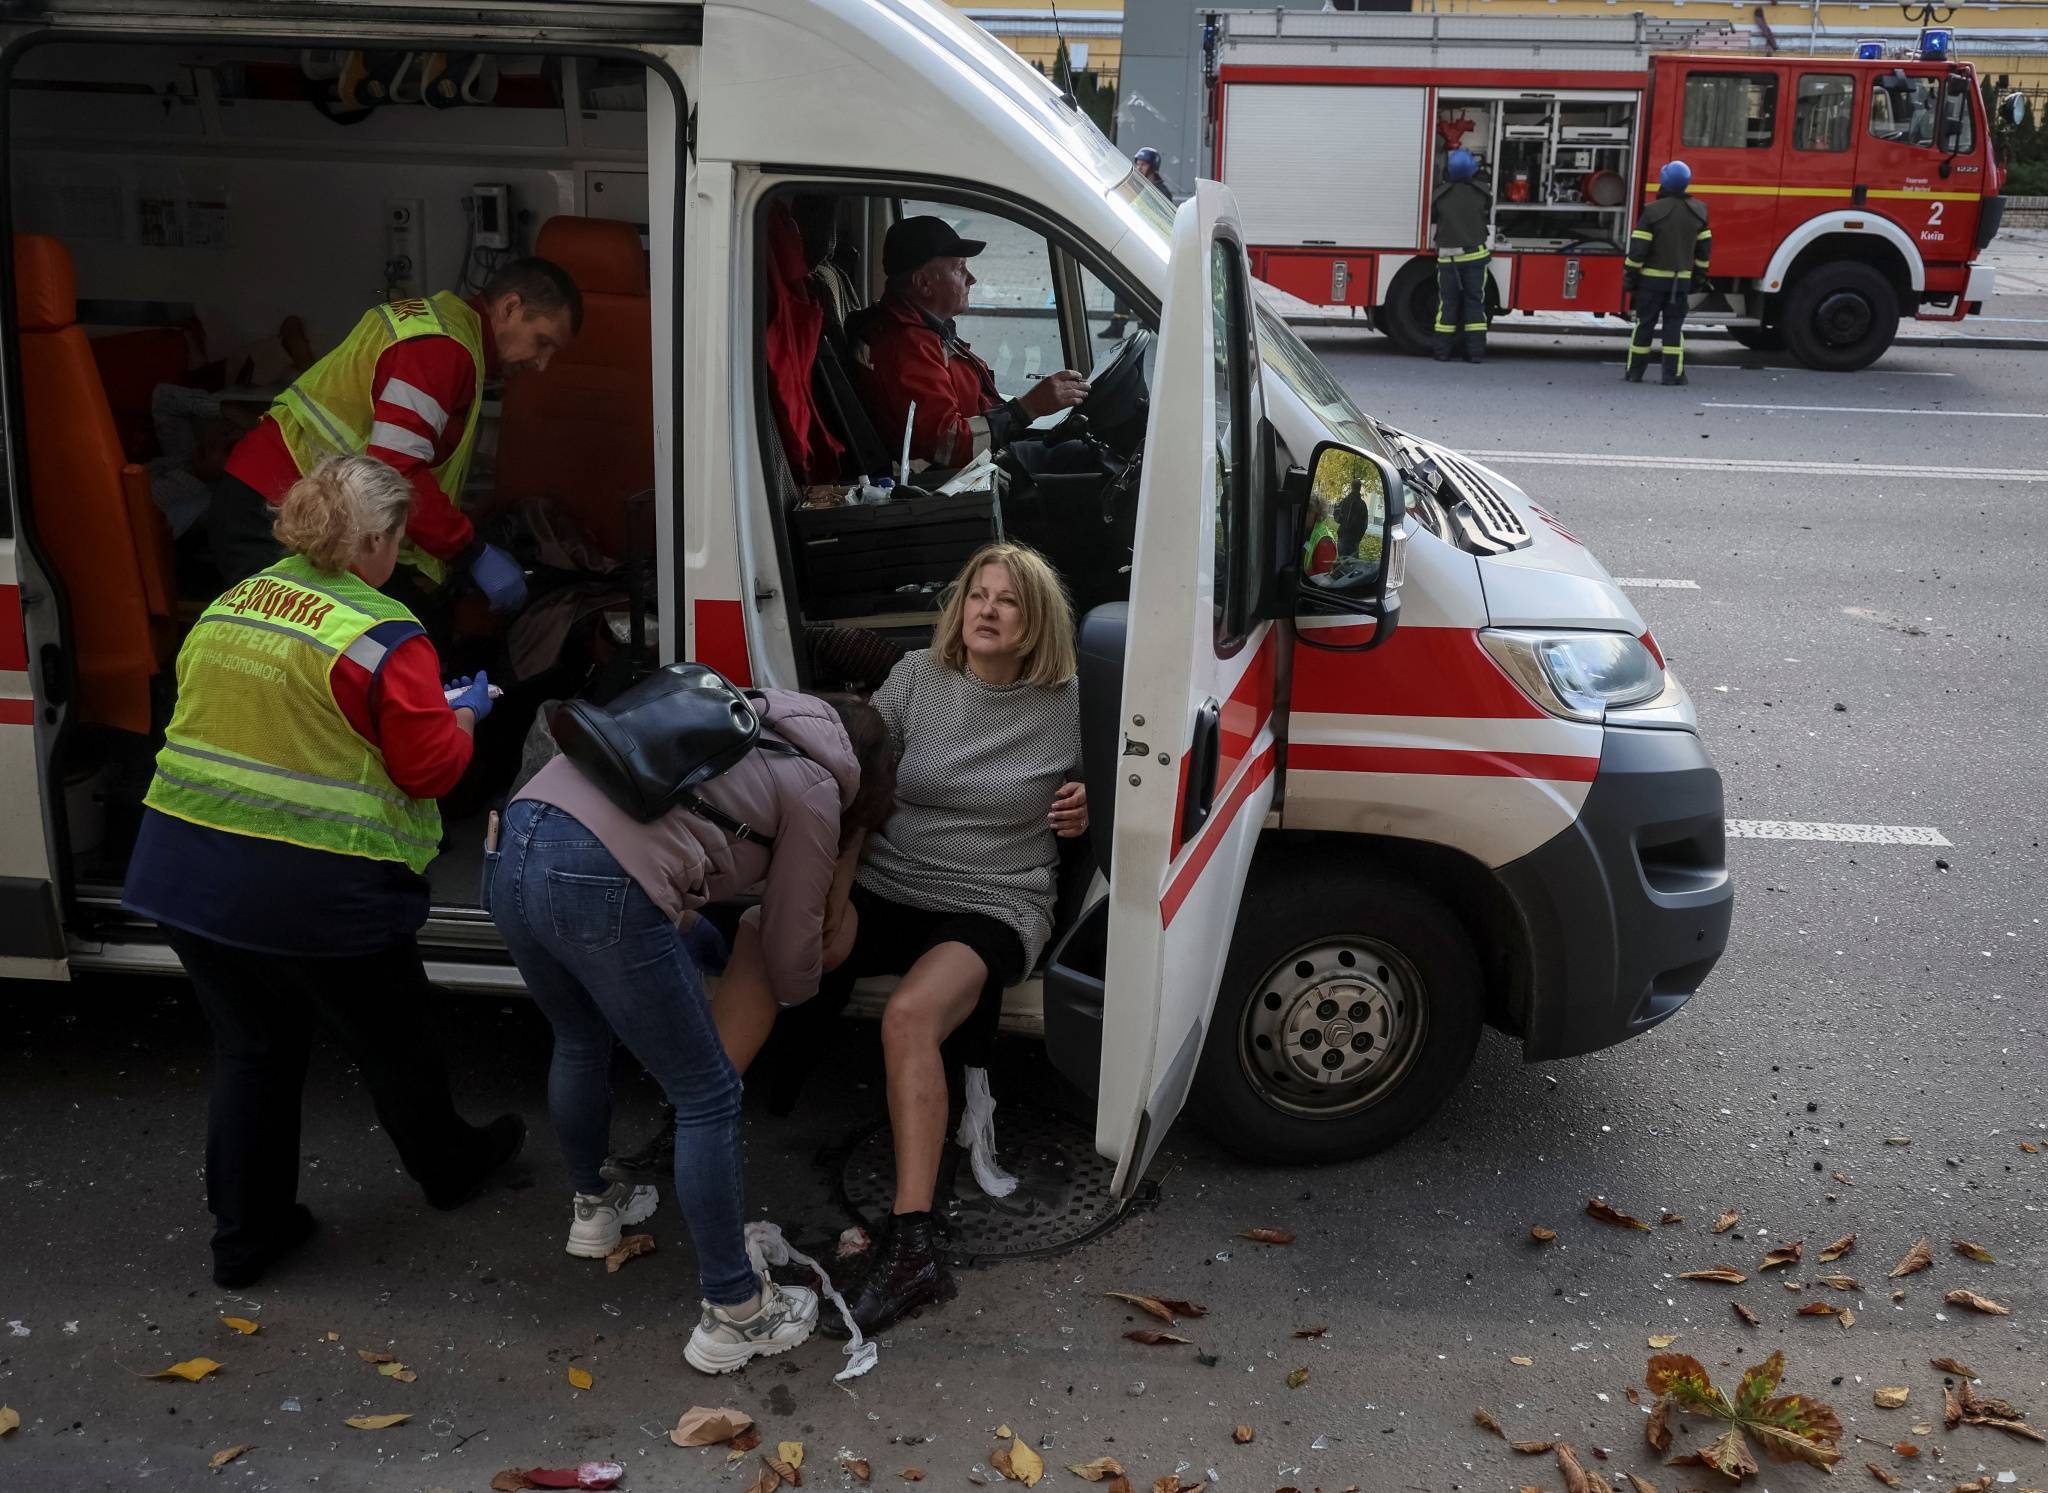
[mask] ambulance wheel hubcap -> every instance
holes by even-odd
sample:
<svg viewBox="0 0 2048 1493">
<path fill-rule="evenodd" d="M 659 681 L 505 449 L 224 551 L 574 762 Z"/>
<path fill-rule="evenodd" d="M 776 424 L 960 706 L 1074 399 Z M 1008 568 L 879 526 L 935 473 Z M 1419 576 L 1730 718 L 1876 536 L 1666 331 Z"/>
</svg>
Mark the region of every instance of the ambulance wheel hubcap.
<svg viewBox="0 0 2048 1493">
<path fill-rule="evenodd" d="M 1247 1002 L 1241 1024 L 1240 1061 L 1248 1080 L 1266 1102 L 1286 1113 L 1322 1120 L 1355 1113 L 1379 1101 L 1408 1073 L 1422 1044 L 1429 1020 L 1422 985 L 1414 966 L 1394 948 L 1368 937 L 1308 944 L 1273 965 Z"/>
<path fill-rule="evenodd" d="M 1822 301 L 1816 312 L 1816 319 L 1823 339 L 1832 346 L 1853 345 L 1869 333 L 1873 317 L 1872 308 L 1861 295 L 1844 291 L 1829 296 Z"/>
</svg>

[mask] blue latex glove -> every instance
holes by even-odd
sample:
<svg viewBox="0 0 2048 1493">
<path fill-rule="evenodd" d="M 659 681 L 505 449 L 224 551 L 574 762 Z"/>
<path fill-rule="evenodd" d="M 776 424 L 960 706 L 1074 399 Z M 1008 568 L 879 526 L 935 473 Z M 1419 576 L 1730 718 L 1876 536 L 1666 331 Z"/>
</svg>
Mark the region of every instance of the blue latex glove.
<svg viewBox="0 0 2048 1493">
<path fill-rule="evenodd" d="M 493 706 L 487 672 L 480 670 L 473 676 L 463 676 L 449 682 L 445 688 L 450 709 L 470 709 L 474 714 L 474 720 L 479 723 L 489 715 Z"/>
<path fill-rule="evenodd" d="M 484 544 L 470 564 L 470 577 L 483 593 L 492 612 L 502 614 L 514 612 L 524 605 L 527 595 L 526 581 L 521 568 L 511 555 L 494 545 Z"/>
</svg>

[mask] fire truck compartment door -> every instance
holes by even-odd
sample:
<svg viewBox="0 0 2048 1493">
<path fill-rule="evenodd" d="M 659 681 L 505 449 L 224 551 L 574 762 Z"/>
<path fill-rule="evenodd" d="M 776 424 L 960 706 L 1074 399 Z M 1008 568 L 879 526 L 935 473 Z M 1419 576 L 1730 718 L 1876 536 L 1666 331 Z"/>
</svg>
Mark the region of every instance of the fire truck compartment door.
<svg viewBox="0 0 2048 1493">
<path fill-rule="evenodd" d="M 1267 464 L 1258 454 L 1263 416 L 1249 271 L 1230 191 L 1205 180 L 1176 216 L 1143 469 L 1120 711 L 1096 1148 L 1117 1164 L 1113 1187 L 1123 1197 L 1135 1188 L 1192 1086 L 1252 858 L 1274 793 L 1275 624 L 1246 617 L 1255 517 L 1264 513 Z"/>
<path fill-rule="evenodd" d="M 1262 246 L 1329 244 L 1342 248 L 1418 245 L 1428 123 L 1426 91 L 1421 88 L 1282 84 L 1231 84 L 1225 89 L 1221 175 L 1236 196 L 1247 242 Z"/>
</svg>

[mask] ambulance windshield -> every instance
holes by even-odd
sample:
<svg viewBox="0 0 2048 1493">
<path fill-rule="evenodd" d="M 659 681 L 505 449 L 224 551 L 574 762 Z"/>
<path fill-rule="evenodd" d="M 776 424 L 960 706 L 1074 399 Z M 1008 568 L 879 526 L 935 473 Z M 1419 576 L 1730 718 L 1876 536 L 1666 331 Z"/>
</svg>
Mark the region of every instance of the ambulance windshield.
<svg viewBox="0 0 2048 1493">
<path fill-rule="evenodd" d="M 1261 300 L 1257 311 L 1260 353 L 1267 375 L 1283 382 L 1325 426 L 1331 438 L 1398 461 L 1373 422 L 1363 415 L 1322 363 L 1271 308 Z"/>
</svg>

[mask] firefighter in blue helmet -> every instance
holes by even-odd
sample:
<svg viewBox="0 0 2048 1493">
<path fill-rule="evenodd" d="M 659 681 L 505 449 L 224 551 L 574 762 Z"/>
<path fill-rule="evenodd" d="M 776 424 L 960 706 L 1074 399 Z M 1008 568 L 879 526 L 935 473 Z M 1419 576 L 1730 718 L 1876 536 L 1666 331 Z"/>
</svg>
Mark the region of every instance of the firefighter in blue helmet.
<svg viewBox="0 0 2048 1493">
<path fill-rule="evenodd" d="M 1446 182 L 1433 196 L 1434 245 L 1438 262 L 1439 305 L 1435 325 L 1435 360 L 1448 361 L 1462 345 L 1465 361 L 1477 364 L 1484 360 L 1487 326 L 1485 288 L 1490 252 L 1487 246 L 1491 207 L 1490 193 L 1477 182 L 1478 164 L 1470 152 L 1461 148 L 1451 151 L 1446 161 Z"/>
<path fill-rule="evenodd" d="M 1635 317 L 1624 375 L 1629 382 L 1640 382 L 1651 359 L 1653 347 L 1661 340 L 1664 385 L 1685 385 L 1683 326 L 1693 282 L 1707 276 L 1712 243 L 1706 205 L 1688 192 L 1692 172 L 1684 161 L 1672 160 L 1661 169 L 1657 197 L 1642 214 L 1632 234 L 1624 275 L 1624 292 L 1633 297 Z"/>
</svg>

